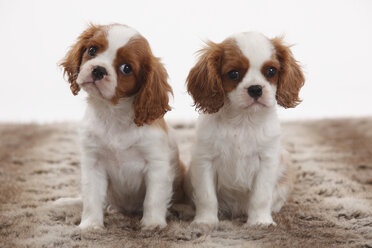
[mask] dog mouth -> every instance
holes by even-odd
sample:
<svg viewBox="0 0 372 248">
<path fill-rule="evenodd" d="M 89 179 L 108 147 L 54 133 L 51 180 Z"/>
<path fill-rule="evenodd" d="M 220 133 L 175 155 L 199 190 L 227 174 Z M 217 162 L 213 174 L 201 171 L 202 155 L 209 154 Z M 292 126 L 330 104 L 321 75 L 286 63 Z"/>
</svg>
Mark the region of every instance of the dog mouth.
<svg viewBox="0 0 372 248">
<path fill-rule="evenodd" d="M 87 81 L 83 82 L 79 85 L 83 88 L 93 88 L 99 91 L 99 90 L 98 86 L 97 86 L 95 81 Z"/>
<path fill-rule="evenodd" d="M 260 99 L 256 100 L 253 100 L 255 101 L 251 104 L 254 105 L 258 105 L 266 107 L 268 107 L 266 103 L 261 101 L 260 100 Z"/>
<path fill-rule="evenodd" d="M 96 83 L 98 83 L 94 80 L 91 80 L 83 82 L 79 85 L 88 92 L 91 91 L 93 91 L 103 98 L 104 98 L 99 88 Z"/>
<path fill-rule="evenodd" d="M 83 82 L 80 84 L 82 88 L 83 87 L 89 87 L 90 86 L 97 87 L 95 81 L 86 81 L 84 82 Z"/>
<path fill-rule="evenodd" d="M 253 101 L 247 104 L 244 108 L 247 109 L 254 107 L 270 107 L 265 103 L 263 102 L 258 99 L 254 99 Z"/>
</svg>

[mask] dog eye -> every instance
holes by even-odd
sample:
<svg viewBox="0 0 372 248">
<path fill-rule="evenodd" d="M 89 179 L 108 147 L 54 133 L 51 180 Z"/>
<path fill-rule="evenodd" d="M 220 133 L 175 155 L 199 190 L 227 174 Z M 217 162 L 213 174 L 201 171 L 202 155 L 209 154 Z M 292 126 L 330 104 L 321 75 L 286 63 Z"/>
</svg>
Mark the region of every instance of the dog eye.
<svg viewBox="0 0 372 248">
<path fill-rule="evenodd" d="M 277 72 L 277 69 L 273 67 L 268 67 L 265 71 L 265 77 L 267 78 L 271 78 L 275 76 Z"/>
<path fill-rule="evenodd" d="M 88 55 L 92 57 L 94 57 L 96 54 L 98 50 L 98 47 L 94 46 L 93 46 L 89 48 L 88 51 Z"/>
<path fill-rule="evenodd" d="M 129 75 L 132 71 L 132 69 L 130 65 L 126 64 L 122 64 L 119 68 L 120 72 L 124 75 Z"/>
<path fill-rule="evenodd" d="M 233 81 L 239 81 L 240 79 L 240 73 L 238 71 L 234 70 L 231 71 L 227 73 L 229 74 L 227 74 L 229 79 Z"/>
</svg>

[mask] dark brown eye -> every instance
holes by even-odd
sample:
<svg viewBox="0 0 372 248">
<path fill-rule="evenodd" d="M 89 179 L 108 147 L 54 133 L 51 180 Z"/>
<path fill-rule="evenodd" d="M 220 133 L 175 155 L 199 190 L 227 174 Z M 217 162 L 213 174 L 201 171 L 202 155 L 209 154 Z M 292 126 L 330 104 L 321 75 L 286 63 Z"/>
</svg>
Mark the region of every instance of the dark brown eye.
<svg viewBox="0 0 372 248">
<path fill-rule="evenodd" d="M 265 71 L 265 77 L 268 78 L 272 78 L 276 75 L 277 71 L 277 69 L 273 67 L 268 67 Z"/>
<path fill-rule="evenodd" d="M 131 66 L 127 64 L 122 64 L 119 68 L 120 72 L 124 75 L 128 75 L 131 74 L 132 70 Z"/>
<path fill-rule="evenodd" d="M 240 73 L 238 71 L 234 70 L 230 71 L 229 70 L 228 75 L 227 73 L 229 79 L 233 81 L 239 81 L 240 79 Z"/>
<path fill-rule="evenodd" d="M 94 46 L 93 46 L 89 48 L 88 51 L 88 55 L 92 57 L 94 57 L 96 54 L 98 50 L 98 47 Z"/>
</svg>

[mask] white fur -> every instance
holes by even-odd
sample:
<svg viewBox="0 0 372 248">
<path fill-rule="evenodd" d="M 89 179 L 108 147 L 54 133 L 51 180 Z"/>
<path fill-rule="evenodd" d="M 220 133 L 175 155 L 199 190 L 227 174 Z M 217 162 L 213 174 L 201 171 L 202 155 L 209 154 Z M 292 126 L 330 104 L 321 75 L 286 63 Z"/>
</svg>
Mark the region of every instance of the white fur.
<svg viewBox="0 0 372 248">
<path fill-rule="evenodd" d="M 177 148 L 174 138 L 161 129 L 150 126 L 137 127 L 133 121 L 134 116 L 132 104 L 133 98 L 124 99 L 116 106 L 103 99 L 89 97 L 88 106 L 81 129 L 82 159 L 82 182 L 83 212 L 80 227 L 103 226 L 103 209 L 106 202 L 124 212 L 143 212 L 142 224 L 146 228 L 159 226 L 163 228 L 166 224 L 166 212 L 172 193 L 172 185 L 178 165 Z M 111 183 L 108 191 L 108 181 Z"/>
<path fill-rule="evenodd" d="M 142 224 L 144 228 L 166 227 L 166 211 L 172 195 L 172 185 L 178 170 L 178 155 L 177 146 L 172 134 L 158 127 L 151 125 L 146 125 L 139 127 L 134 123 L 133 97 L 120 99 L 118 105 L 113 105 L 109 100 L 113 95 L 117 83 L 115 70 L 112 66 L 117 50 L 126 44 L 130 38 L 138 33 L 134 30 L 125 26 L 113 25 L 108 31 L 108 49 L 83 65 L 77 82 L 88 92 L 87 109 L 80 130 L 82 157 L 82 190 L 83 210 L 81 222 L 79 226 L 82 229 L 103 227 L 103 208 L 108 204 L 124 212 L 143 212 Z M 107 69 L 108 73 L 104 82 L 99 82 L 98 87 L 83 83 L 89 81 L 92 66 L 101 65 Z M 107 88 L 99 85 L 99 83 L 108 84 Z"/>
<path fill-rule="evenodd" d="M 272 209 L 279 211 L 289 193 L 286 187 L 274 190 L 286 167 L 279 166 L 281 149 L 280 144 L 280 126 L 276 111 L 276 86 L 269 83 L 262 74 L 260 70 L 263 63 L 271 59 L 274 51 L 273 47 L 268 39 L 259 33 L 242 33 L 233 36 L 242 52 L 249 59 L 250 65 L 249 70 L 236 88 L 228 94 L 223 107 L 216 114 L 201 114 L 198 120 L 196 144 L 192 152 L 192 157 L 189 174 L 191 183 L 193 187 L 193 195 L 196 211 L 194 222 L 198 224 L 215 225 L 218 221 L 217 215 L 218 211 L 235 215 L 248 215 L 247 225 L 266 225 L 275 224 L 271 215 Z M 256 103 L 247 93 L 248 86 L 261 85 L 263 89 L 263 94 Z"/>
</svg>

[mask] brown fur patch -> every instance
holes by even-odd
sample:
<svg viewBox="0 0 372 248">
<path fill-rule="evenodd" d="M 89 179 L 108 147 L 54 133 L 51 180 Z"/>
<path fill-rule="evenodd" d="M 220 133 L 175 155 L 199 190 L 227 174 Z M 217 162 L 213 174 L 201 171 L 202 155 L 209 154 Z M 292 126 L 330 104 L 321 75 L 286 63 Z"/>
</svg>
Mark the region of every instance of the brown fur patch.
<svg viewBox="0 0 372 248">
<path fill-rule="evenodd" d="M 102 28 L 96 31 L 91 38 L 87 39 L 84 44 L 85 50 L 82 56 L 81 64 L 80 67 L 82 65 L 89 60 L 95 57 L 99 54 L 105 51 L 108 47 L 107 32 L 107 28 L 103 27 Z M 93 56 L 88 55 L 88 49 L 94 46 L 98 48 L 98 49 L 95 56 L 91 57 Z"/>
<path fill-rule="evenodd" d="M 171 108 L 168 104 L 169 100 L 168 93 L 173 94 L 170 86 L 167 81 L 168 75 L 163 65 L 161 64 L 160 59 L 155 57 L 152 52 L 147 40 L 141 36 L 136 36 L 130 40 L 128 44 L 118 50 L 114 63 L 118 79 L 115 95 L 111 100 L 112 103 L 117 104 L 120 98 L 128 97 L 136 94 L 134 104 L 135 117 L 134 122 L 139 126 L 146 124 L 151 124 L 155 119 L 162 118 L 167 111 L 171 110 Z M 132 73 L 128 75 L 123 75 L 119 70 L 120 65 L 127 64 L 132 67 Z"/>
<path fill-rule="evenodd" d="M 187 78 L 187 90 L 189 94 L 193 97 L 195 107 L 203 112 L 208 113 L 214 113 L 218 111 L 224 104 L 224 98 L 225 98 L 221 77 L 219 70 L 221 62 L 221 58 L 223 51 L 223 47 L 220 45 L 212 42 L 208 42 L 206 47 L 199 51 L 200 55 L 199 59 L 196 65 L 191 69 Z"/>
<path fill-rule="evenodd" d="M 137 93 L 142 85 L 145 79 L 143 73 L 143 67 L 146 62 L 151 55 L 151 51 L 149 46 L 146 40 L 141 36 L 136 36 L 131 38 L 127 44 L 119 49 L 118 50 L 113 65 L 116 71 L 117 77 L 117 85 L 116 89 L 115 94 L 111 100 L 115 104 L 117 104 L 120 98 L 128 97 L 133 95 Z M 131 66 L 132 70 L 132 73 L 128 75 L 124 75 L 120 72 L 119 67 L 124 64 L 127 64 Z"/>
<path fill-rule="evenodd" d="M 220 43 L 208 42 L 206 47 L 199 51 L 200 55 L 199 59 L 196 65 L 191 69 L 187 78 L 187 87 L 188 91 L 192 96 L 194 100 L 196 109 L 198 109 L 206 113 L 216 113 L 224 104 L 225 97 L 226 93 L 235 89 L 239 82 L 233 81 L 229 79 L 227 74 L 232 70 L 237 70 L 240 74 L 242 80 L 249 67 L 249 61 L 242 53 L 233 39 L 228 39 Z"/>
<path fill-rule="evenodd" d="M 249 68 L 249 60 L 245 57 L 240 49 L 237 45 L 235 40 L 231 39 L 223 41 L 224 50 L 222 59 L 220 72 L 221 72 L 223 87 L 226 93 L 230 92 L 236 88 L 243 78 L 247 72 Z M 240 81 L 232 81 L 228 76 L 228 72 L 233 70 L 239 71 L 240 77 Z"/>
<path fill-rule="evenodd" d="M 149 45 L 146 39 L 142 38 L 139 42 L 141 45 L 142 49 L 135 52 L 140 53 L 143 59 L 140 64 L 141 68 L 141 72 L 137 76 L 137 84 L 140 85 L 138 93 L 136 96 L 134 104 L 135 118 L 134 122 L 139 126 L 146 124 L 150 124 L 155 120 L 164 116 L 166 112 L 172 110 L 168 103 L 169 101 L 168 93 L 173 94 L 171 87 L 167 81 L 168 75 L 159 58 L 156 58 L 152 53 Z"/>
<path fill-rule="evenodd" d="M 98 47 L 100 52 L 104 51 L 107 47 L 108 43 L 106 39 L 106 31 L 105 26 L 99 25 L 95 25 L 91 24 L 78 38 L 76 44 L 72 45 L 60 64 L 63 68 L 64 74 L 68 76 L 68 81 L 70 84 L 70 88 L 73 94 L 73 95 L 77 95 L 80 90 L 79 86 L 76 82 L 76 80 L 80 71 L 80 67 L 83 61 L 90 59 L 86 52 L 89 47 L 94 45 Z"/>
<path fill-rule="evenodd" d="M 266 80 L 273 84 L 277 85 L 278 81 L 280 68 L 280 64 L 278 60 L 275 57 L 273 60 L 267 61 L 262 65 L 261 69 L 261 73 L 265 76 Z M 267 78 L 265 75 L 266 70 L 271 67 L 274 67 L 277 71 L 277 72 L 274 77 L 270 78 Z"/>
<path fill-rule="evenodd" d="M 276 52 L 276 56 L 280 63 L 280 68 L 279 75 L 277 83 L 277 90 L 276 97 L 278 104 L 286 108 L 292 108 L 297 106 L 301 101 L 299 98 L 299 92 L 302 86 L 304 85 L 305 79 L 303 74 L 301 68 L 298 63 L 294 58 L 292 53 L 289 47 L 284 45 L 282 38 L 275 38 L 271 40 L 271 41 L 275 48 Z"/>
</svg>

